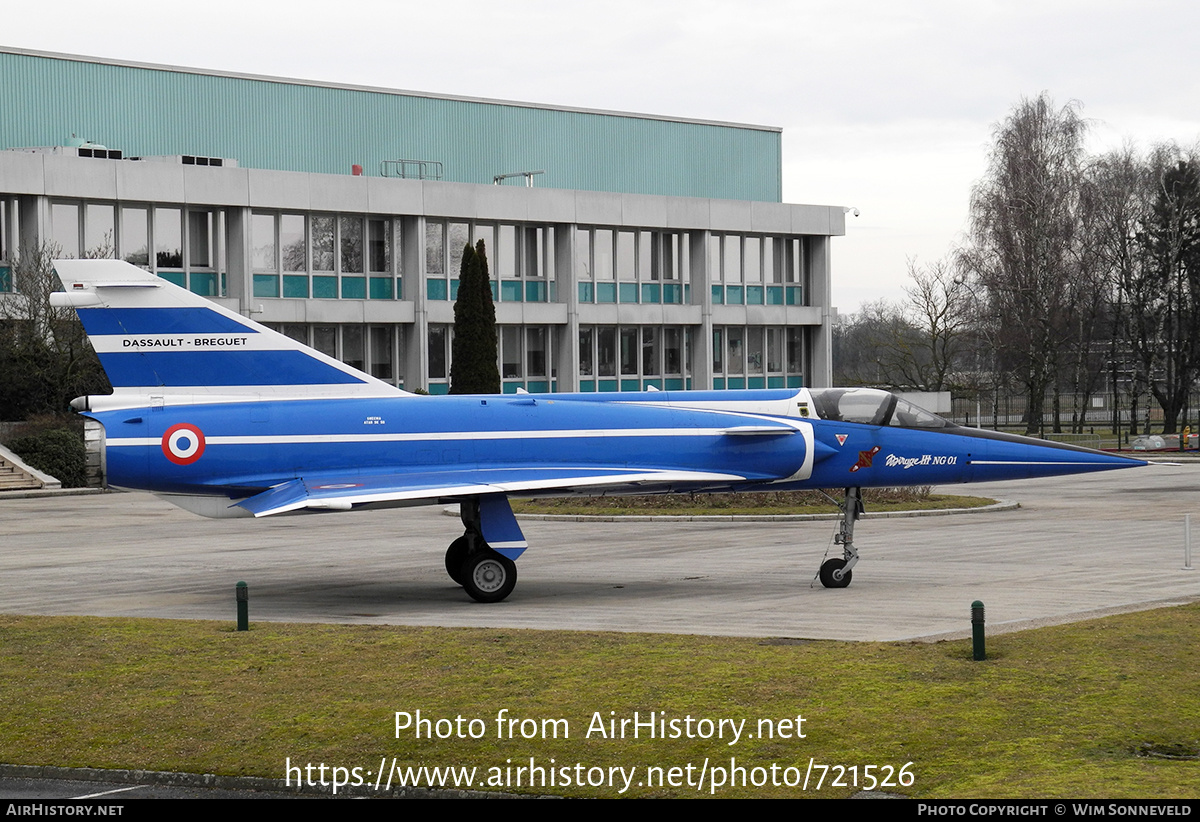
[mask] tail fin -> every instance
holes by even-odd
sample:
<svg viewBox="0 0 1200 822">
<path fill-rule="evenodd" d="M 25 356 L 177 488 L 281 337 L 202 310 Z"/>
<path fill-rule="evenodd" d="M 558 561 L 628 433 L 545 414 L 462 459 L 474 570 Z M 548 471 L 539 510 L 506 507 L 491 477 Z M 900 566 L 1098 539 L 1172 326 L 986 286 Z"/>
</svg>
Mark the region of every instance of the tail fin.
<svg viewBox="0 0 1200 822">
<path fill-rule="evenodd" d="M 54 305 L 74 307 L 115 390 L 112 398 L 91 398 L 91 408 L 120 406 L 134 397 L 162 396 L 164 403 L 211 402 L 260 396 L 266 398 L 397 396 L 402 391 L 135 266 L 120 260 L 62 260 L 54 262 L 65 292 L 52 295 Z"/>
</svg>

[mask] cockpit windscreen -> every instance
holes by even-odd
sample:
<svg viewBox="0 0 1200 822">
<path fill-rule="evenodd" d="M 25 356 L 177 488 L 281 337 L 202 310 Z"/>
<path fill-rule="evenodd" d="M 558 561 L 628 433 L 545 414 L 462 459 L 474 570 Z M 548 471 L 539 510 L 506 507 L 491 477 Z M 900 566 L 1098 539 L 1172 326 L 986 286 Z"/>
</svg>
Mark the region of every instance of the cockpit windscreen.
<svg viewBox="0 0 1200 822">
<path fill-rule="evenodd" d="M 887 391 L 867 388 L 832 388 L 828 389 L 809 389 L 818 414 L 822 419 L 883 426 L 930 429 L 953 427 L 954 424 Z"/>
</svg>

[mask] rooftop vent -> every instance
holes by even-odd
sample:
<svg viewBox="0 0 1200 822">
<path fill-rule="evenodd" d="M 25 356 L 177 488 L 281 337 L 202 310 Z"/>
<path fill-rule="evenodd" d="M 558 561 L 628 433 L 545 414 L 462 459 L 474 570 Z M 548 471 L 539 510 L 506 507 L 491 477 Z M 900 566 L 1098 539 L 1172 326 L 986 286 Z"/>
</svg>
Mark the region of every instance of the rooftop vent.
<svg viewBox="0 0 1200 822">
<path fill-rule="evenodd" d="M 157 162 L 162 162 L 185 165 L 215 167 L 238 167 L 238 162 L 234 159 L 183 154 L 179 155 L 157 155 L 128 158 L 134 160 Z"/>
<path fill-rule="evenodd" d="M 118 160 L 123 159 L 123 151 L 116 149 L 110 149 L 105 146 L 84 141 L 81 145 L 67 146 L 49 146 L 14 148 L 9 150 L 31 153 L 103 159 L 111 159 Z"/>
</svg>

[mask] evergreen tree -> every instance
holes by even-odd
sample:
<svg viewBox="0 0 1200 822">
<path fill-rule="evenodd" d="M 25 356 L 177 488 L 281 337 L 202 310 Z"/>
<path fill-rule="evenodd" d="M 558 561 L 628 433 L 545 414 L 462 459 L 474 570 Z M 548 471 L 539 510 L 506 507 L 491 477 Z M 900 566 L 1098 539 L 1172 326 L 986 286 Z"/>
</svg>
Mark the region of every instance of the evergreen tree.
<svg viewBox="0 0 1200 822">
<path fill-rule="evenodd" d="M 455 309 L 454 337 L 452 347 L 451 382 L 450 394 L 501 393 L 501 383 L 497 364 L 498 350 L 495 314 L 484 242 L 480 240 L 474 250 L 469 244 L 464 248 Z"/>
</svg>

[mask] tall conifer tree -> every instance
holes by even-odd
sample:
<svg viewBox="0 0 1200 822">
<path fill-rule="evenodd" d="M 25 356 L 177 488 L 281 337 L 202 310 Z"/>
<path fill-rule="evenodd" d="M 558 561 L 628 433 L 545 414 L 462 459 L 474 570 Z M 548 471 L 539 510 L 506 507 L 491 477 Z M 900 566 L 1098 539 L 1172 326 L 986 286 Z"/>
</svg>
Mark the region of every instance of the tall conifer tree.
<svg viewBox="0 0 1200 822">
<path fill-rule="evenodd" d="M 464 249 L 455 308 L 454 338 L 452 348 L 451 383 L 450 394 L 465 394 L 500 393 L 501 385 L 497 364 L 498 352 L 495 313 L 484 241 L 480 240 L 474 249 L 468 243 Z"/>
</svg>

